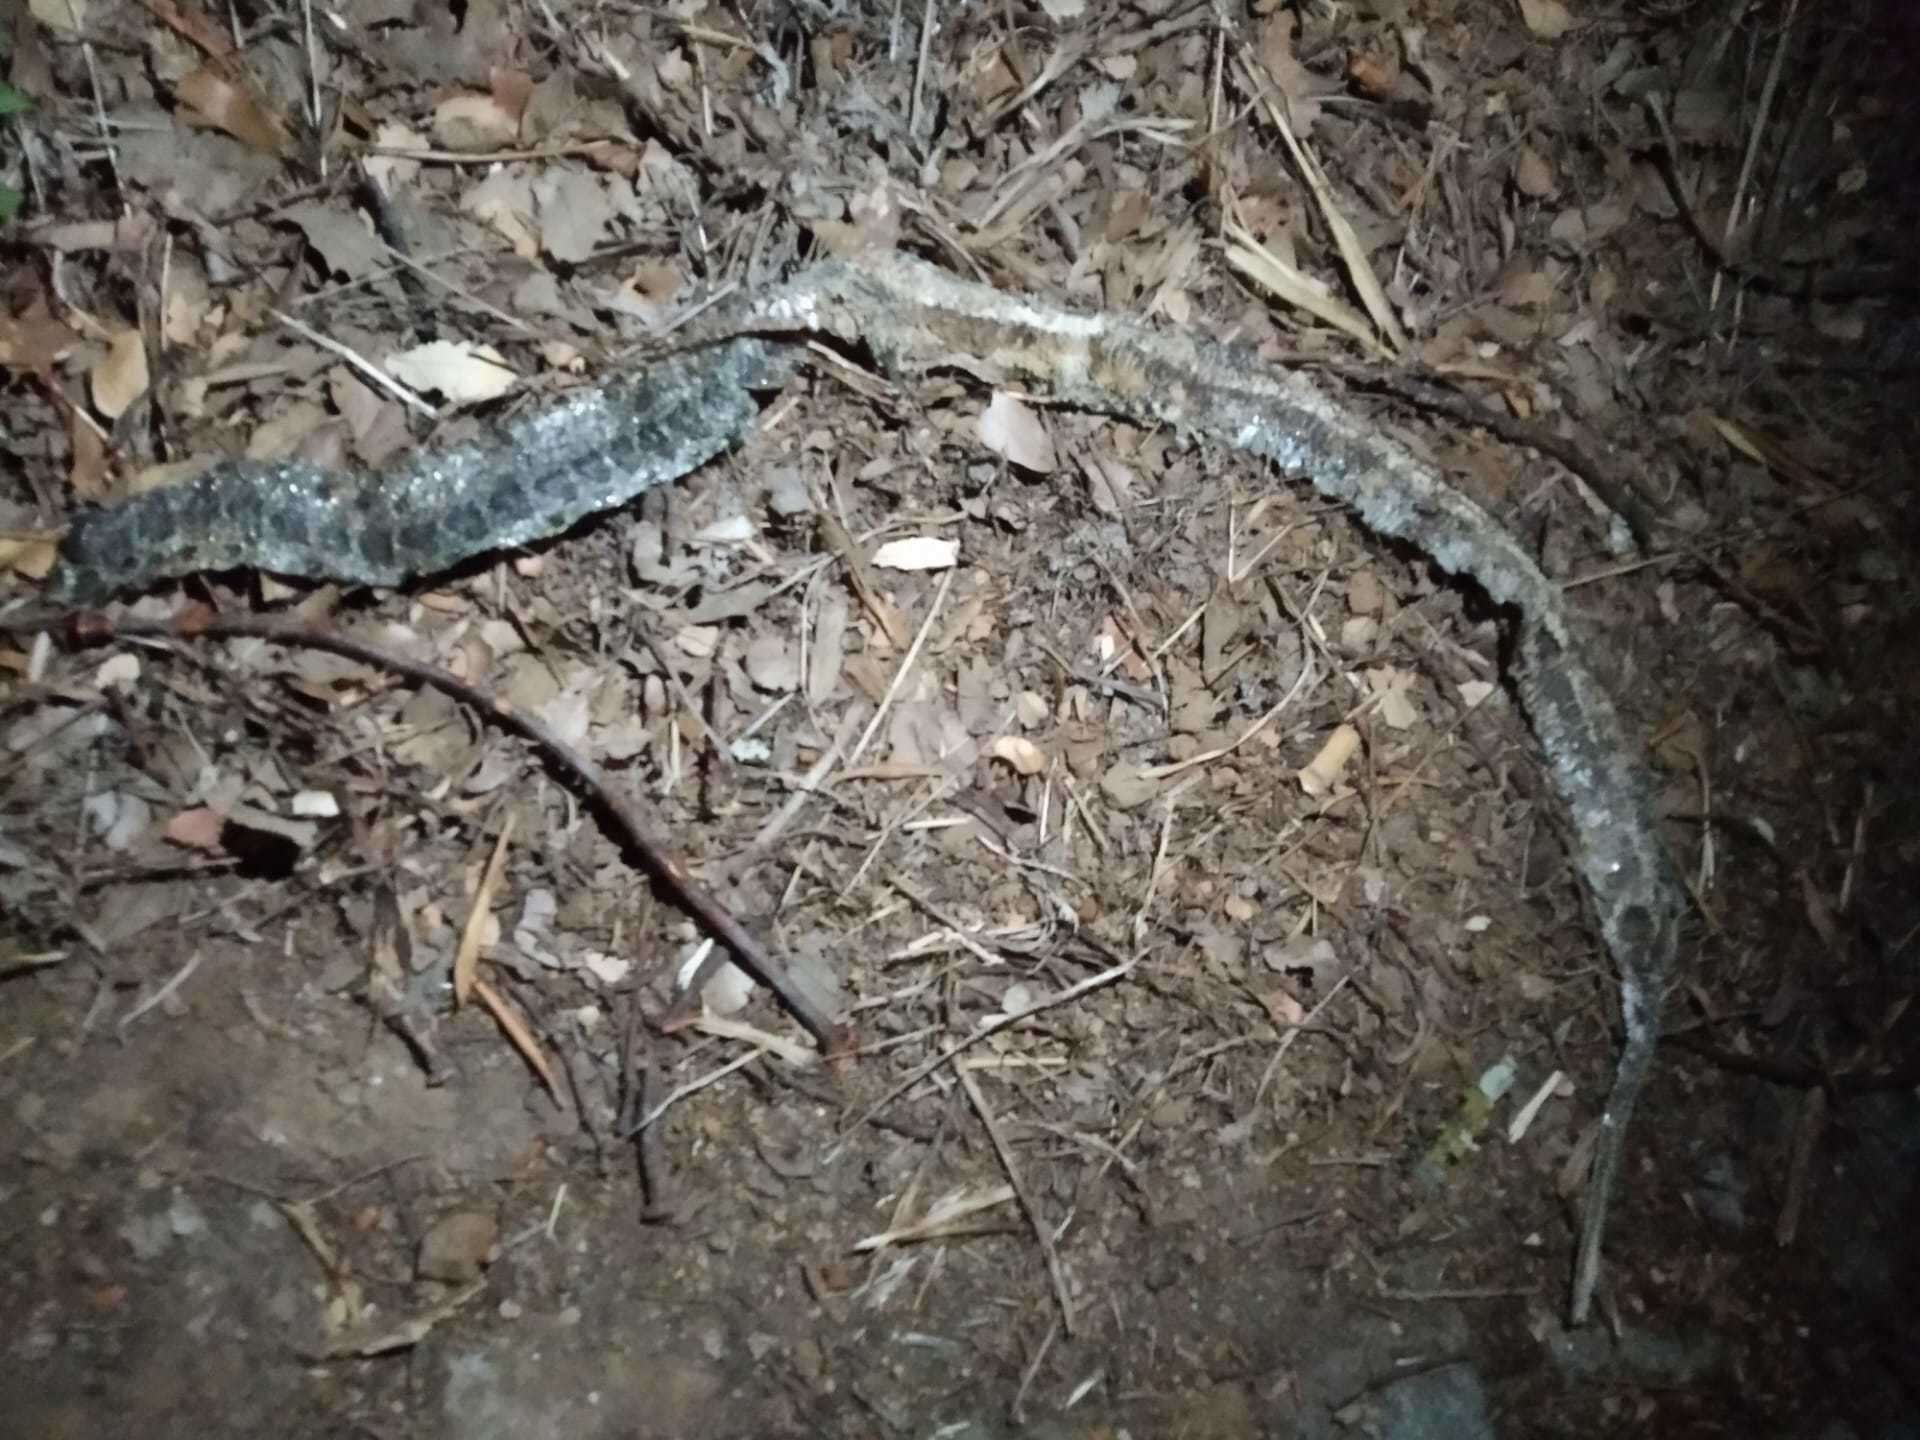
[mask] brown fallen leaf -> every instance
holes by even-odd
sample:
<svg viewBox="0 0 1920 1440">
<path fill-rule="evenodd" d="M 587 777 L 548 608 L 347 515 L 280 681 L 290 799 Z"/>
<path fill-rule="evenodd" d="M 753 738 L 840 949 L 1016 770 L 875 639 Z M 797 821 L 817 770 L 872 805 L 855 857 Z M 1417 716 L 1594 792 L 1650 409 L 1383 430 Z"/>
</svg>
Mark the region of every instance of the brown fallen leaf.
<svg viewBox="0 0 1920 1440">
<path fill-rule="evenodd" d="M 0 316 L 0 367 L 32 373 L 42 373 L 65 357 L 78 338 L 72 330 L 48 312 L 44 300 L 36 299 L 27 313 L 11 316 Z"/>
<path fill-rule="evenodd" d="M 95 408 L 111 419 L 117 419 L 148 389 L 150 381 L 144 338 L 138 329 L 129 328 L 115 332 L 105 355 L 89 371 L 89 385 Z"/>
<path fill-rule="evenodd" d="M 1529 31 L 1538 38 L 1548 40 L 1558 39 L 1574 26 L 1575 22 L 1567 6 L 1559 0 L 1518 0 L 1519 8 Z"/>
<path fill-rule="evenodd" d="M 432 124 L 435 138 L 443 148 L 469 153 L 475 153 L 512 147 L 519 139 L 519 117 L 505 108 L 496 96 L 458 93 L 442 101 L 435 108 Z"/>
<path fill-rule="evenodd" d="M 176 96 L 203 119 L 251 148 L 266 154 L 280 154 L 286 147 L 290 136 L 287 125 L 248 84 L 237 82 L 215 66 L 206 65 L 186 75 L 176 86 Z"/>
<path fill-rule="evenodd" d="M 209 807 L 202 806 L 177 813 L 165 825 L 163 834 L 169 842 L 188 848 L 200 850 L 210 854 L 224 854 L 221 839 L 225 825 L 225 818 L 218 812 Z"/>
<path fill-rule="evenodd" d="M 1010 765 L 1018 775 L 1029 776 L 1038 774 L 1046 768 L 1048 761 L 1046 753 L 1031 741 L 1019 736 L 1002 736 L 993 741 L 989 753 Z"/>
<path fill-rule="evenodd" d="M 303 1358 L 313 1362 L 347 1358 L 371 1358 L 408 1348 L 420 1342 L 441 1322 L 451 1317 L 485 1290 L 487 1281 L 479 1279 L 439 1303 L 412 1316 L 389 1322 L 380 1321 L 342 1333 L 316 1349 L 306 1352 Z"/>
<path fill-rule="evenodd" d="M 52 569 L 58 554 L 57 536 L 43 532 L 21 531 L 17 532 L 0 532 L 0 571 L 6 571 L 34 580 L 43 580 Z"/>
</svg>

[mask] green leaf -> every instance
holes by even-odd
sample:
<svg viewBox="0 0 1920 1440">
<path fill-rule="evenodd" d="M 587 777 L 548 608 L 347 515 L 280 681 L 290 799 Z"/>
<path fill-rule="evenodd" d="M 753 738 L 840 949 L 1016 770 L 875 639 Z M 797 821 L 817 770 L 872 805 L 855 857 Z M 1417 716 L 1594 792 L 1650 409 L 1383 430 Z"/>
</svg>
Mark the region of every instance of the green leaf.
<svg viewBox="0 0 1920 1440">
<path fill-rule="evenodd" d="M 22 198 L 21 192 L 6 186 L 0 186 L 0 227 L 11 223 L 18 212 Z"/>
<path fill-rule="evenodd" d="M 4 83 L 0 83 L 0 117 L 18 113 L 27 110 L 32 104 L 31 99 L 13 87 Z"/>
</svg>

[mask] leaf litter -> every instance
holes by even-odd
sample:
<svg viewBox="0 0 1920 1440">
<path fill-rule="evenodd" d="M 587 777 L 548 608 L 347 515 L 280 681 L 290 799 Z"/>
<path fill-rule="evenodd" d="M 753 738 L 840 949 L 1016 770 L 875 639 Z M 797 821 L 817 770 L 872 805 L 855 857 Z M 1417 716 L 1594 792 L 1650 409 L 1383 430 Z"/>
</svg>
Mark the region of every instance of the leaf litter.
<svg viewBox="0 0 1920 1440">
<path fill-rule="evenodd" d="M 1037 411 L 987 373 L 906 397 L 823 366 L 771 406 L 739 456 L 521 562 L 483 567 L 414 596 L 289 592 L 279 602 L 441 666 L 536 716 L 658 808 L 673 843 L 698 870 L 728 873 L 731 905 L 804 959 L 859 1026 L 856 1058 L 822 1090 L 788 1024 L 727 977 L 730 993 L 675 1038 L 631 1038 L 685 1003 L 700 952 L 690 925 L 642 886 L 579 799 L 459 704 L 325 655 L 251 642 L 114 652 L 120 671 L 7 649 L 1 739 L 20 779 L 8 795 L 2 897 L 24 924 L 115 968 L 107 1013 L 151 1064 L 187 1070 L 195 1036 L 215 1032 L 213 985 L 243 984 L 251 1018 L 270 1013 L 320 1038 L 336 1111 L 289 1114 L 312 1126 L 287 1138 L 343 1181 L 352 1125 L 398 1127 L 365 1072 L 403 1092 L 416 1068 L 401 1035 L 366 1042 L 353 1001 L 303 988 L 299 964 L 365 946 L 348 912 L 390 882 L 420 901 L 399 917 L 456 961 L 450 983 L 482 998 L 504 1052 L 428 986 L 422 1013 L 478 1071 L 449 1092 L 529 1067 L 547 1096 L 438 1121 L 455 1189 L 498 1183 L 507 1207 L 550 1228 L 570 1187 L 604 1184 L 618 1115 L 636 1089 L 710 1255 L 817 1270 L 862 1244 L 903 1250 L 875 1304 L 900 1322 L 965 1340 L 982 1371 L 1076 1394 L 1094 1353 L 1142 1365 L 1165 1394 L 1196 1397 L 1240 1384 L 1199 1356 L 1218 1330 L 1176 1337 L 1166 1354 L 1136 1324 L 1145 1295 L 1220 1295 L 1265 1317 L 1223 1262 L 1239 1210 L 1281 1190 L 1343 1219 L 1305 1224 L 1279 1273 L 1379 1274 L 1377 1288 L 1418 1289 L 1427 1271 L 1401 1247 L 1450 1245 L 1451 1275 L 1550 1290 L 1554 1271 L 1488 1222 L 1486 1203 L 1555 1234 L 1556 1199 L 1539 1177 L 1574 1166 L 1603 1066 L 1601 991 L 1531 760 L 1498 676 L 1493 629 L 1422 569 L 1305 501 L 1285 480 L 1126 426 Z M 824 23 L 805 55 L 729 13 L 643 11 L 604 35 L 532 9 L 472 5 L 465 25 L 401 15 L 380 52 L 328 52 L 347 89 L 344 117 L 320 142 L 363 160 L 427 244 L 407 258 L 366 202 L 343 184 L 298 184 L 286 137 L 311 118 L 275 68 L 282 38 L 95 3 L 87 23 L 169 36 L 168 95 L 218 130 L 148 110 L 166 149 L 129 132 L 118 152 L 121 201 L 200 240 L 167 291 L 167 365 L 125 303 L 131 231 L 68 252 L 64 289 L 21 270 L 0 333 L 9 376 L 56 378 L 70 413 L 42 415 L 32 489 L 6 498 L 8 536 L 56 523 L 63 482 L 77 499 L 113 496 L 189 454 L 288 453 L 294 446 L 377 462 L 408 442 L 405 406 L 273 312 L 453 405 L 510 406 L 517 377 L 607 373 L 621 342 L 659 341 L 768 240 L 847 253 L 911 238 L 1007 278 L 1168 322 L 1234 330 L 1270 354 L 1404 354 L 1483 382 L 1494 411 L 1617 427 L 1632 418 L 1645 362 L 1620 338 L 1648 321 L 1617 250 L 1674 205 L 1551 104 L 1555 44 L 1611 60 L 1577 6 L 1448 7 L 1451 24 L 1413 31 L 1372 19 L 1344 37 L 1287 9 L 1262 14 L 1245 46 L 1199 11 L 1083 15 L 1051 6 L 1029 34 L 957 14 L 929 24 L 927 59 L 871 16 Z M 1715 643 L 1684 662 L 1623 642 L 1623 671 L 1711 663 L 1729 687 L 1778 657 L 1777 624 L 1805 650 L 1798 596 L 1826 591 L 1832 548 L 1875 531 L 1838 510 L 1817 544 L 1733 528 L 1732 569 L 1707 560 L 1659 602 L 1712 619 Z M 1697 535 L 1820 486 L 1819 435 L 1798 445 L 1707 406 L 1686 441 L 1717 485 Z M 1607 554 L 1595 507 L 1541 460 L 1438 433 L 1486 498 L 1572 572 Z M 1524 117 L 1527 139 L 1484 174 L 1355 121 L 1348 92 Z M 400 1274 L 395 1247 L 446 1196 L 410 1178 L 362 1211 L 326 1209 L 351 1258 L 327 1264 Z M 332 1357 L 428 1344 L 480 1291 L 458 1289 L 341 1333 Z M 1723 74 L 1693 69 L 1674 124 L 1718 168 L 1735 106 Z M 1521 1142 L 1489 1140 L 1473 1088 L 1513 1052 L 1534 1099 Z M 1732 763 L 1695 724 L 1648 724 L 1677 798 Z M 777 1114 L 824 1156 L 812 1180 L 768 1179 L 751 1141 Z M 1842 586 L 1850 623 L 1873 627 L 1902 571 L 1891 547 Z M 811 1405 L 826 1404 L 807 1336 L 767 1331 Z M 812 1344 L 870 1376 L 864 1342 L 823 1322 Z M 228 946 L 277 959 L 238 982 L 198 957 Z M 72 963 L 37 973 L 83 1017 L 93 1002 Z M 44 540 L 0 552 L 23 592 L 49 559 Z M 1847 944 L 1817 876 L 1802 904 L 1832 947 Z M 1402 1185 L 1439 1154 L 1458 1202 Z M 1631 635 L 1641 592 L 1616 587 L 1602 622 Z M 490 836 L 516 829 L 486 885 L 465 893 Z M 916 1413 L 932 1375 L 887 1380 L 888 1402 Z M 173 432 L 164 451 L 114 422 L 144 410 Z M 71 45 L 53 52 L 68 96 L 92 91 Z M 255 601 L 245 577 L 210 577 L 193 592 Z M 1671 39 L 1647 39 L 1633 67 L 1678 66 Z M 1712 983 L 1728 996 L 1765 987 L 1751 963 Z M 1168 1434 L 1205 1412 L 1183 1397 L 1155 1413 Z M 1199 224 L 1177 197 L 1193 186 L 1218 208 Z M 625 108 L 586 98 L 585 76 L 619 88 Z M 516 68 L 537 33 L 552 72 Z M 300 813 L 302 795 L 337 796 L 337 815 Z M 525 951 L 483 909 L 521 916 Z M 242 831 L 292 842 L 234 852 Z"/>
</svg>

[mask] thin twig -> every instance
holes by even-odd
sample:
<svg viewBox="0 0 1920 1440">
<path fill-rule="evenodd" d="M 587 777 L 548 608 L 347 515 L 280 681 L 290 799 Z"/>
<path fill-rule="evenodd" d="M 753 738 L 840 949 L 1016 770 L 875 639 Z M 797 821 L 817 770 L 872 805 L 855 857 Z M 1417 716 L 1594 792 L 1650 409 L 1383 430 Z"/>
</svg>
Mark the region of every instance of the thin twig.
<svg viewBox="0 0 1920 1440">
<path fill-rule="evenodd" d="M 1072 1002 L 1093 991 L 1124 978 L 1138 965 L 1140 955 L 1130 958 L 1084 979 L 1058 994 L 1040 999 L 1018 1014 L 997 1014 L 920 1066 L 871 1105 L 842 1132 L 842 1138 L 870 1121 L 882 1110 L 962 1052 L 1008 1026 L 1026 1022 L 1044 1011 Z"/>
<path fill-rule="evenodd" d="M 707 869 L 708 878 L 716 884 L 739 875 L 759 857 L 767 852 L 798 816 L 805 804 L 824 788 L 828 776 L 839 763 L 857 723 L 857 712 L 850 711 L 828 746 L 791 791 L 790 796 L 743 849 Z"/>
<path fill-rule="evenodd" d="M 122 1031 L 150 1010 L 166 1001 L 197 969 L 203 958 L 202 952 L 196 949 L 185 964 L 153 994 L 135 1006 L 117 1022 L 116 1029 Z"/>
<path fill-rule="evenodd" d="M 1026 1397 L 1037 1375 L 1059 1332 L 1060 1322 L 1057 1316 L 1050 1324 L 1046 1333 L 1025 1370 L 1010 1409 L 1010 1417 L 1015 1425 L 1024 1427 L 1026 1423 L 1024 1408 Z"/>
<path fill-rule="evenodd" d="M 830 1017 L 794 983 L 787 969 L 690 875 L 682 861 L 653 838 L 653 830 L 636 805 L 621 794 L 598 767 L 539 720 L 432 664 L 411 660 L 363 640 L 271 617 L 217 616 L 202 607 L 190 607 L 172 618 L 152 622 L 88 612 L 75 617 L 69 636 L 80 644 L 97 644 L 123 638 L 222 639 L 249 638 L 325 651 L 378 667 L 440 691 L 543 750 L 554 765 L 588 791 L 649 873 L 729 951 L 744 971 L 769 988 L 830 1056 L 846 1049 L 847 1042 Z"/>
<path fill-rule="evenodd" d="M 934 622 L 942 611 L 955 572 L 950 569 L 943 574 L 940 585 L 924 620 L 896 671 L 886 693 L 871 720 L 848 755 L 847 762 L 849 766 L 856 764 L 875 734 L 907 677 L 912 672 Z"/>
<path fill-rule="evenodd" d="M 1758 105 L 1727 214 L 1722 242 L 1724 248 L 1730 248 L 1739 225 L 1740 214 L 1746 203 L 1764 134 L 1769 124 L 1786 56 L 1792 45 L 1793 33 L 1799 7 L 1799 0 L 1788 0 L 1787 12 L 1764 80 Z M 1708 303 L 1710 308 L 1717 307 L 1723 277 L 1716 274 Z"/>
<path fill-rule="evenodd" d="M 336 355 L 370 382 L 431 421 L 439 419 L 439 410 L 348 346 L 323 334 L 282 310 L 275 308 L 268 312 L 280 323 L 310 342 Z"/>
<path fill-rule="evenodd" d="M 676 1103 L 743 1068 L 766 1053 L 763 1049 L 756 1048 L 748 1050 L 717 1069 L 682 1084 L 650 1109 L 618 1138 L 625 1139 L 642 1133 Z"/>
<path fill-rule="evenodd" d="M 1015 1162 L 1011 1151 L 975 1077 L 966 1066 L 955 1064 L 954 1070 L 987 1131 L 1000 1162 L 1029 1221 L 1046 1261 L 1049 1275 L 1061 1313 L 1061 1323 L 1069 1336 L 1075 1333 L 1074 1314 L 1063 1268 L 1048 1228 Z"/>
</svg>

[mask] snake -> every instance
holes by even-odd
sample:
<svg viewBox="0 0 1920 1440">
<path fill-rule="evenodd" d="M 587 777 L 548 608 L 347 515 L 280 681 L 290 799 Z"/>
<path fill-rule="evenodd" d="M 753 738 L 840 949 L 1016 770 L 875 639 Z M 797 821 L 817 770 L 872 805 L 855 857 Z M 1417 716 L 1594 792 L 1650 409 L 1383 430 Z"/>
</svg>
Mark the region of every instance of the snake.
<svg viewBox="0 0 1920 1440">
<path fill-rule="evenodd" d="M 295 459 L 220 461 L 181 483 L 157 487 L 115 505 L 79 511 L 61 542 L 59 563 L 49 578 L 48 597 L 64 605 L 92 606 L 174 576 L 244 567 L 318 580 L 391 587 L 451 570 L 475 556 L 545 539 L 692 471 L 742 440 L 760 411 L 753 392 L 780 385 L 795 361 L 794 347 L 741 336 L 636 369 L 604 385 L 581 387 L 465 446 L 413 450 L 396 465 L 376 472 L 330 468 Z"/>
<path fill-rule="evenodd" d="M 1296 372 L 1265 364 L 1243 347 L 1109 313 L 1081 311 L 965 278 L 903 253 L 820 261 L 713 312 L 682 352 L 578 391 L 465 447 L 420 451 L 387 470 L 332 470 L 297 461 L 223 461 L 190 481 L 78 515 L 64 539 L 48 594 L 66 605 L 89 605 L 187 573 L 240 567 L 386 587 L 447 571 L 480 554 L 530 543 L 686 474 L 742 441 L 759 414 L 755 392 L 782 384 L 808 341 L 830 339 L 863 351 L 902 380 L 944 367 L 1021 383 L 1053 404 L 1159 426 L 1259 457 L 1348 507 L 1376 534 L 1407 541 L 1506 609 L 1514 632 L 1508 673 L 1572 828 L 1572 853 L 1618 976 L 1623 1038 L 1596 1138 L 1570 1288 L 1571 1320 L 1584 1322 L 1596 1293 L 1609 1206 L 1619 1182 L 1629 1123 L 1654 1062 L 1663 996 L 1675 966 L 1684 893 L 1658 834 L 1646 770 L 1557 587 L 1510 532 L 1398 438 Z"/>
</svg>

